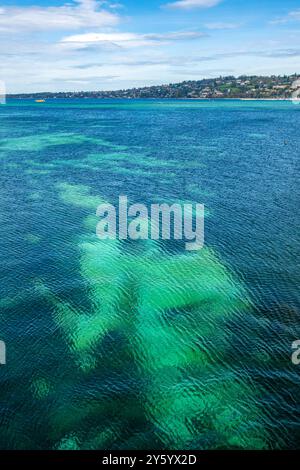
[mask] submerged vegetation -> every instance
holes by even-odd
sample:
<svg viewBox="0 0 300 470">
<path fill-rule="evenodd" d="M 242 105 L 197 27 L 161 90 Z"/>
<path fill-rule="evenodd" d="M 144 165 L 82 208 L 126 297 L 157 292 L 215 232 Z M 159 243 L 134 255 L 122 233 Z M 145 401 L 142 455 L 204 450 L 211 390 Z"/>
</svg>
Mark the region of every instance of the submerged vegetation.
<svg viewBox="0 0 300 470">
<path fill-rule="evenodd" d="M 130 421 L 141 422 L 148 431 L 134 436 L 126 443 L 131 447 L 142 447 L 147 440 L 147 432 L 157 441 L 159 448 L 252 448 L 259 449 L 267 447 L 267 436 L 259 424 L 259 410 L 255 402 L 259 392 L 246 377 L 236 376 L 235 372 L 224 369 L 224 358 L 231 346 L 226 322 L 251 310 L 251 304 L 242 286 L 238 284 L 211 249 L 206 248 L 195 254 L 168 254 L 158 241 L 141 241 L 139 247 L 116 240 L 99 240 L 90 230 L 96 219 L 90 217 L 82 222 L 85 230 L 77 239 L 80 262 L 80 273 L 87 287 L 90 305 L 87 309 L 62 299 L 40 281 L 37 286 L 54 308 L 55 321 L 61 330 L 78 370 L 77 380 L 88 379 L 98 368 L 105 369 L 109 376 L 128 375 L 126 382 L 132 384 L 126 394 L 117 388 L 115 394 L 95 400 L 83 395 L 73 412 L 71 403 L 65 410 L 53 409 L 53 421 L 63 423 L 60 441 L 55 444 L 59 448 L 98 448 L 113 447 L 118 437 L 117 430 L 130 427 Z M 61 201 L 70 206 L 94 209 L 100 201 L 90 193 L 87 187 L 63 183 L 58 185 Z M 83 438 L 79 430 L 83 420 L 89 421 L 92 413 L 101 414 L 101 422 L 89 428 Z M 38 392 L 42 398 L 46 385 L 39 381 Z M 134 384 L 138 382 L 144 385 L 137 391 Z"/>
</svg>

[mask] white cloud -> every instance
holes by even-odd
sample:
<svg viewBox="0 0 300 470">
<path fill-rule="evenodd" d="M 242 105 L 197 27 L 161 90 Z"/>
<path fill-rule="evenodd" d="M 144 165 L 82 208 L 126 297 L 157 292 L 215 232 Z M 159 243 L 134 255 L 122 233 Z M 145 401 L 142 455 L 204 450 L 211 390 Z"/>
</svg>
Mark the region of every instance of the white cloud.
<svg viewBox="0 0 300 470">
<path fill-rule="evenodd" d="M 106 46 L 107 44 L 116 46 L 117 47 L 126 48 L 146 46 L 155 46 L 172 41 L 189 40 L 206 37 L 206 34 L 199 32 L 188 31 L 186 32 L 180 31 L 178 32 L 172 32 L 160 34 L 146 34 L 124 33 L 88 33 L 69 36 L 62 39 L 61 44 L 70 49 L 81 49 L 93 45 L 97 45 Z"/>
<path fill-rule="evenodd" d="M 86 33 L 82 34 L 74 35 L 63 38 L 60 44 L 65 48 L 70 50 L 75 49 L 79 50 L 88 48 L 91 50 L 92 47 L 96 48 L 97 47 L 125 48 L 140 47 L 150 45 L 155 45 L 155 41 L 151 41 L 143 37 L 145 36 L 132 33 Z"/>
<path fill-rule="evenodd" d="M 207 36 L 206 34 L 202 32 L 188 31 L 177 31 L 179 32 L 174 32 L 159 34 L 148 34 L 144 35 L 145 38 L 164 41 L 165 40 L 187 40 L 196 39 Z"/>
<path fill-rule="evenodd" d="M 208 8 L 213 7 L 219 4 L 223 0 L 179 0 L 177 1 L 165 4 L 164 6 L 169 8 L 182 9 L 203 8 Z"/>
<path fill-rule="evenodd" d="M 274 24 L 283 24 L 288 23 L 294 21 L 300 21 L 300 9 L 289 12 L 286 16 L 270 21 L 272 22 L 269 23 Z"/>
<path fill-rule="evenodd" d="M 0 9 L 0 31 L 11 32 L 21 32 L 25 31 L 29 32 L 40 31 L 63 30 L 74 30 L 82 28 L 91 28 L 116 25 L 119 21 L 119 16 L 102 8 L 103 2 L 96 0 L 75 0 L 75 4 L 66 3 L 61 6 L 49 7 L 34 6 L 14 7 L 4 7 Z"/>
</svg>

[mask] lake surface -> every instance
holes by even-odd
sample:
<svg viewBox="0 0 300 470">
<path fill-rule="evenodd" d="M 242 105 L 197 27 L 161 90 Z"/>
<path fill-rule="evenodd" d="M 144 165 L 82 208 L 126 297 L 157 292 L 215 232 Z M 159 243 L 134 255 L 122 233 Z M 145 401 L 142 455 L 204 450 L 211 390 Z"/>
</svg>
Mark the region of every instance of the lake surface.
<svg viewBox="0 0 300 470">
<path fill-rule="evenodd" d="M 7 364 L 0 367 L 0 449 L 253 449 L 296 448 L 300 441 L 300 367 L 291 363 L 292 342 L 300 338 L 299 295 L 299 193 L 300 107 L 288 102 L 263 101 L 49 100 L 41 105 L 29 100 L 11 101 L 0 107 L 0 173 L 1 256 L 0 339 L 6 342 Z M 205 247 L 197 252 L 185 252 L 184 244 L 174 241 L 102 241 L 96 238 L 96 207 L 102 202 L 117 204 L 119 195 L 127 195 L 130 203 L 196 202 L 205 204 Z"/>
</svg>

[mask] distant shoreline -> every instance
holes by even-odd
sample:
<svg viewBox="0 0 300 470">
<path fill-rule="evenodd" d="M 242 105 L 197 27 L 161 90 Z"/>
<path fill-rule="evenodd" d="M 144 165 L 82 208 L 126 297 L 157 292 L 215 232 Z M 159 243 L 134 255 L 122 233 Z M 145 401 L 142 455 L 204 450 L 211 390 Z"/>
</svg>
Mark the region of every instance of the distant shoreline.
<svg viewBox="0 0 300 470">
<path fill-rule="evenodd" d="M 172 100 L 175 101 L 290 101 L 292 102 L 297 100 L 291 98 L 235 98 L 192 98 L 188 97 L 184 98 L 163 98 L 155 97 L 149 98 L 138 97 L 134 98 L 114 97 L 103 97 L 99 98 L 95 97 L 79 97 L 74 96 L 70 97 L 48 97 L 44 98 L 45 102 L 51 100 L 55 101 L 60 99 L 69 100 L 82 100 L 82 101 L 91 99 L 96 100 L 115 100 L 134 101 L 134 100 L 149 101 L 153 100 L 162 101 Z M 32 101 L 36 102 L 36 98 L 28 97 L 14 97 L 8 96 L 7 99 L 8 100 Z"/>
<path fill-rule="evenodd" d="M 24 99 L 57 99 L 61 98 L 68 99 L 129 99 L 145 99 L 202 100 L 262 100 L 291 100 L 298 90 L 300 94 L 300 75 L 296 73 L 292 75 L 276 76 L 250 76 L 244 75 L 237 77 L 232 76 L 220 77 L 197 80 L 191 80 L 182 82 L 115 90 L 65 91 L 47 91 L 20 93 L 7 93 L 7 98 Z"/>
</svg>

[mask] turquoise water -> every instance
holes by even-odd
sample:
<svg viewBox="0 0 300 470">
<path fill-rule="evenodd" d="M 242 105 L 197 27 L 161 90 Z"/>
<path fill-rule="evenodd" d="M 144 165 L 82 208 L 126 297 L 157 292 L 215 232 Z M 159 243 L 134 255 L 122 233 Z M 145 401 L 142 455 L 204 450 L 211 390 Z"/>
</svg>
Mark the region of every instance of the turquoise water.
<svg viewBox="0 0 300 470">
<path fill-rule="evenodd" d="M 50 100 L 42 105 L 23 99 L 0 107 L 1 294 L 0 339 L 6 342 L 8 364 L 0 367 L 0 449 L 255 449 L 296 448 L 300 441 L 300 420 L 299 367 L 291 363 L 291 343 L 300 338 L 299 305 L 299 190 L 300 108 L 289 102 L 115 100 Z M 131 203 L 196 202 L 205 204 L 205 248 L 197 252 L 187 253 L 182 242 L 102 240 L 96 238 L 96 208 L 102 201 L 117 204 L 119 195 L 127 195 Z"/>
</svg>

